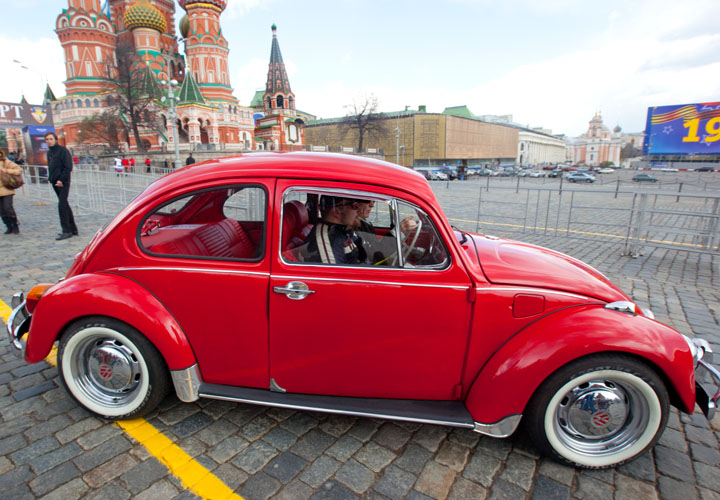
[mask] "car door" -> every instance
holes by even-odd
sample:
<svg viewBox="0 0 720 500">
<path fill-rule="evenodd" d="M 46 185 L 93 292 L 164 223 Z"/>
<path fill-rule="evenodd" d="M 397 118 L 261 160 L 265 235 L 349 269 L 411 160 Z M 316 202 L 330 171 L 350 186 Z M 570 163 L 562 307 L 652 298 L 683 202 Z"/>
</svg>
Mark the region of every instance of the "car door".
<svg viewBox="0 0 720 500">
<path fill-rule="evenodd" d="M 458 397 L 467 341 L 471 305 L 468 301 L 470 281 L 460 261 L 451 254 L 445 227 L 437 223 L 419 201 L 365 186 L 326 182 L 306 182 L 294 180 L 278 180 L 269 295 L 270 375 L 278 389 L 296 393 L 385 398 L 444 400 Z M 289 251 L 292 239 L 312 238 L 314 233 L 293 228 L 287 217 L 292 205 L 309 207 L 308 226 L 312 225 L 317 214 L 317 202 L 330 195 L 350 199 L 374 199 L 379 224 L 375 229 L 375 237 L 386 246 L 403 217 L 413 217 L 424 225 L 413 233 L 401 234 L 401 250 L 395 257 L 378 255 L 385 251 L 382 245 L 376 245 L 371 263 L 351 265 L 303 261 L 302 256 L 303 241 L 296 241 L 297 249 Z M 413 245 L 409 255 L 401 257 Z"/>
<path fill-rule="evenodd" d="M 142 285 L 161 301 L 179 323 L 192 346 L 204 381 L 209 383 L 268 388 L 267 290 L 269 277 L 268 225 L 274 179 L 258 179 L 207 183 L 177 194 L 167 201 L 156 204 L 138 224 L 138 248 L 143 258 L 136 264 L 117 271 Z"/>
</svg>

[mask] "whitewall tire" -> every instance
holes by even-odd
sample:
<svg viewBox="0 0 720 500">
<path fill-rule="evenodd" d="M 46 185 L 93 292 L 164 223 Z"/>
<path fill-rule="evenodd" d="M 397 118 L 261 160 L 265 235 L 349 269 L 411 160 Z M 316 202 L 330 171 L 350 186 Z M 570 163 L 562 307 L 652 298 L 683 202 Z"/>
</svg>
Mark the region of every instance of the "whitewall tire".
<svg viewBox="0 0 720 500">
<path fill-rule="evenodd" d="M 89 411 L 103 418 L 122 419 L 138 417 L 153 409 L 169 391 L 169 379 L 166 364 L 157 350 L 144 336 L 128 325 L 110 318 L 94 317 L 72 324 L 61 338 L 58 354 L 58 366 L 63 384 L 74 399 Z"/>
<path fill-rule="evenodd" d="M 635 359 L 622 355 L 607 354 L 587 357 L 565 366 L 548 378 L 540 387 L 528 406 L 526 425 L 541 451 L 574 466 L 594 469 L 612 467 L 636 458 L 656 443 L 665 427 L 669 411 L 669 398 L 665 386 L 652 369 Z"/>
</svg>

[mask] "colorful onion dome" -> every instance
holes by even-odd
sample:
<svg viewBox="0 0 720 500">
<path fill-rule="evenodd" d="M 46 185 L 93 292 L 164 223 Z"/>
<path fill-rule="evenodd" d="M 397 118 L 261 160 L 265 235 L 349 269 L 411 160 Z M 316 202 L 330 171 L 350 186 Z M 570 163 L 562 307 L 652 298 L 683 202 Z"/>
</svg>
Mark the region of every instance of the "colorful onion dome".
<svg viewBox="0 0 720 500">
<path fill-rule="evenodd" d="M 187 11 L 188 7 L 195 5 L 199 7 L 206 7 L 213 8 L 221 12 L 226 8 L 227 4 L 227 0 L 178 0 L 179 6 Z"/>
<path fill-rule="evenodd" d="M 166 31 L 167 27 L 167 23 L 165 18 L 157 8 L 151 5 L 145 0 L 139 0 L 137 2 L 125 10 L 123 17 L 124 23 L 127 29 L 132 30 L 136 28 L 149 28 L 154 29 L 162 33 Z"/>
<path fill-rule="evenodd" d="M 190 29 L 189 19 L 186 13 L 181 19 L 179 24 L 179 28 L 181 35 L 183 38 L 187 38 Z"/>
</svg>

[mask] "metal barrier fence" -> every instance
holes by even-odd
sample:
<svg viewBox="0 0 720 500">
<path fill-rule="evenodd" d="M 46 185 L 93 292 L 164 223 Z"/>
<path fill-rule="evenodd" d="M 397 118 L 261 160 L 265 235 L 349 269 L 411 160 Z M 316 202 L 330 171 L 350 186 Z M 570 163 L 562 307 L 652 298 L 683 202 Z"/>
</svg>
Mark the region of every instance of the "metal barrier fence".
<svg viewBox="0 0 720 500">
<path fill-rule="evenodd" d="M 461 229 L 522 239 L 521 234 L 538 234 L 597 241 L 622 243 L 626 255 L 638 255 L 644 246 L 714 254 L 720 254 L 720 185 L 714 187 L 714 178 L 688 179 L 641 186 L 619 178 L 605 184 L 585 185 L 573 184 L 556 179 L 482 178 L 461 182 L 430 182 L 435 194 L 452 224 Z M 160 168 L 148 173 L 120 173 L 89 167 L 78 166 L 73 171 L 70 203 L 79 214 L 84 210 L 114 216 L 152 182 L 165 173 Z M 26 183 L 18 192 L 37 199 L 53 199 L 55 195 L 40 170 L 25 167 Z"/>
<path fill-rule="evenodd" d="M 520 185 L 514 182 L 486 184 L 483 180 L 479 182 L 451 182 L 431 183 L 436 196 L 452 224 L 461 229 L 522 239 L 522 234 L 537 234 L 606 242 L 612 241 L 623 244 L 624 254 L 637 256 L 645 246 L 714 254 L 720 254 L 720 196 L 718 192 L 702 192 L 702 185 L 697 185 L 695 190 L 670 191 L 634 186 L 630 189 L 613 186 L 560 185 Z"/>
</svg>

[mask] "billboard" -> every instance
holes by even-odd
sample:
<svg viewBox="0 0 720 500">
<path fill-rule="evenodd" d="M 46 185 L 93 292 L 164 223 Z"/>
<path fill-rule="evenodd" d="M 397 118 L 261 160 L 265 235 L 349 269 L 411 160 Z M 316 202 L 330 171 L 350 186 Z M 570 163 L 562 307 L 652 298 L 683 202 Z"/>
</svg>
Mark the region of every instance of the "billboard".
<svg viewBox="0 0 720 500">
<path fill-rule="evenodd" d="M 54 126 L 50 107 L 46 106 L 21 103 L 12 103 L 0 102 L 0 128 L 21 128 L 25 126 Z"/>
<path fill-rule="evenodd" d="M 25 144 L 27 158 L 26 159 L 27 162 L 32 165 L 47 165 L 47 155 L 48 147 L 44 137 L 47 132 L 55 132 L 54 127 L 47 127 L 27 126 L 22 129 L 23 133 L 23 137 Z"/>
<path fill-rule="evenodd" d="M 644 155 L 720 155 L 720 101 L 711 103 L 702 103 L 651 107 L 648 110 L 643 151 Z"/>
</svg>

